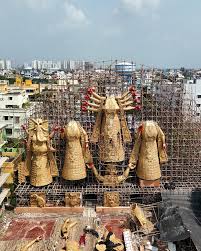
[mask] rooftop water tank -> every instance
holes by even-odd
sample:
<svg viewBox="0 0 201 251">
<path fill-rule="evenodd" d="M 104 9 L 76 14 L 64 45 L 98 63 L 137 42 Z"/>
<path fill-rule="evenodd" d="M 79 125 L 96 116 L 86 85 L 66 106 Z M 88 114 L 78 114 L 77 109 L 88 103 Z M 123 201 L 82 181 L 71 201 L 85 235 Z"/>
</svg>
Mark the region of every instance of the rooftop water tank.
<svg viewBox="0 0 201 251">
<path fill-rule="evenodd" d="M 134 63 L 122 62 L 115 65 L 115 71 L 121 74 L 126 75 L 131 75 L 135 70 L 135 65 Z"/>
</svg>

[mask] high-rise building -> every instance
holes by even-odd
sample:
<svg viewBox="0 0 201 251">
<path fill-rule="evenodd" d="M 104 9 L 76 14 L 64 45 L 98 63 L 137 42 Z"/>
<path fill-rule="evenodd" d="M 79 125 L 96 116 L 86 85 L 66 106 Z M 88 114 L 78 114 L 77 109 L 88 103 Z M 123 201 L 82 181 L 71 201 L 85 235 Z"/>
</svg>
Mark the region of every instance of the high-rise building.
<svg viewBox="0 0 201 251">
<path fill-rule="evenodd" d="M 11 60 L 7 60 L 1 59 L 0 62 L 0 69 L 5 70 L 11 70 L 12 69 Z"/>
<path fill-rule="evenodd" d="M 5 68 L 5 61 L 1 59 L 0 62 L 0 70 L 4 70 Z"/>
<path fill-rule="evenodd" d="M 37 61 L 37 66 L 38 68 L 36 69 L 41 70 L 42 68 L 42 61 Z"/>
<path fill-rule="evenodd" d="M 84 70 L 85 68 L 85 61 L 81 61 L 65 60 L 63 62 L 59 61 L 47 60 L 38 61 L 40 60 L 35 60 L 33 61 L 32 62 L 32 67 L 33 69 L 42 70 L 40 69 L 47 70 L 59 70 L 61 69 L 69 71 L 74 70 Z M 88 65 L 89 67 L 89 64 Z M 90 67 L 91 69 L 91 66 Z"/>
<path fill-rule="evenodd" d="M 85 61 L 74 61 L 74 69 L 77 70 L 84 70 L 85 68 Z"/>
<path fill-rule="evenodd" d="M 55 61 L 57 62 L 53 62 L 52 65 L 52 69 L 58 70 L 61 69 L 61 61 Z"/>
<path fill-rule="evenodd" d="M 39 61 L 35 60 L 33 61 L 32 62 L 32 68 L 36 70 L 38 69 L 38 62 Z"/>
<path fill-rule="evenodd" d="M 91 71 L 95 68 L 94 67 L 93 63 L 89 62 L 85 62 L 84 67 L 86 72 L 87 71 Z"/>
<path fill-rule="evenodd" d="M 5 66 L 6 70 L 11 70 L 12 68 L 11 60 L 5 60 Z"/>
<path fill-rule="evenodd" d="M 75 61 L 71 61 L 73 60 L 69 61 L 69 69 L 71 70 L 75 70 Z"/>
<path fill-rule="evenodd" d="M 20 132 L 21 126 L 24 122 L 26 117 L 30 116 L 31 107 L 27 106 L 26 105 L 29 101 L 25 90 L 22 90 L 18 88 L 12 88 L 14 89 L 8 91 L 4 93 L 0 93 L 0 101 L 1 99 L 0 106 L 0 125 L 7 125 L 6 129 L 6 133 L 7 137 L 16 138 L 20 137 Z"/>
<path fill-rule="evenodd" d="M 69 61 L 68 60 L 64 60 L 63 63 L 63 67 L 61 67 L 65 70 L 69 70 Z"/>
<path fill-rule="evenodd" d="M 186 99 L 184 99 L 191 103 L 193 99 L 195 101 L 192 103 L 192 107 L 193 105 L 199 108 L 197 108 L 197 114 L 196 113 L 197 118 L 200 118 L 201 114 L 200 112 L 201 104 L 201 79 L 190 79 L 192 80 L 188 80 L 184 81 L 185 85 L 185 95 Z M 196 108 L 194 107 L 194 110 L 196 110 Z"/>
</svg>

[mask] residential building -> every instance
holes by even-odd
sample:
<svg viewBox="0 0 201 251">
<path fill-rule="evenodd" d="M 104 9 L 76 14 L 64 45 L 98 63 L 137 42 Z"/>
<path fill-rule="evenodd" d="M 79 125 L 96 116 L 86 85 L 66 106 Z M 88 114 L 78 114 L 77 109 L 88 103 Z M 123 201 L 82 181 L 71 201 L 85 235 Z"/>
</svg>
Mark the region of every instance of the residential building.
<svg viewBox="0 0 201 251">
<path fill-rule="evenodd" d="M 189 99 L 189 102 L 192 102 L 192 99 L 194 102 L 194 110 L 196 110 L 196 115 L 199 119 L 201 115 L 201 79 L 190 79 L 192 80 L 187 80 L 185 83 L 185 96 L 188 101 Z"/>
<path fill-rule="evenodd" d="M 63 62 L 63 69 L 69 71 L 75 70 L 75 65 L 76 65 L 75 61 L 70 60 L 66 60 L 64 61 Z"/>
<path fill-rule="evenodd" d="M 74 64 L 74 70 L 80 70 L 84 71 L 85 69 L 85 61 L 75 61 Z"/>
<path fill-rule="evenodd" d="M 1 59 L 0 62 L 0 70 L 4 70 L 5 68 L 5 61 Z"/>
<path fill-rule="evenodd" d="M 65 70 L 69 70 L 69 61 L 65 60 L 63 62 L 63 67 L 61 67 Z"/>
<path fill-rule="evenodd" d="M 0 59 L 0 70 L 11 70 L 12 69 L 11 60 L 8 60 Z"/>
<path fill-rule="evenodd" d="M 38 69 L 38 62 L 39 61 L 35 60 L 33 61 L 32 62 L 32 68 L 36 70 Z"/>
<path fill-rule="evenodd" d="M 2 148 L 5 144 L 6 143 L 7 143 L 6 137 L 6 133 L 5 130 L 7 125 L 0 125 L 0 152 Z"/>
<path fill-rule="evenodd" d="M 32 62 L 31 66 L 32 64 L 32 69 L 37 70 L 41 70 L 42 68 L 42 61 L 36 60 L 32 61 Z"/>
<path fill-rule="evenodd" d="M 17 90 L 16 86 L 17 87 L 19 87 L 18 90 L 20 90 L 21 89 L 26 91 L 26 96 L 29 98 L 34 95 L 40 92 L 40 89 L 39 84 L 33 84 L 31 79 L 26 79 L 24 82 L 21 76 L 16 76 L 15 86 L 11 87 L 9 87 L 10 90 L 14 90 L 13 89 Z"/>
<path fill-rule="evenodd" d="M 75 70 L 75 61 L 69 61 L 69 68 L 70 72 L 71 70 Z"/>
<path fill-rule="evenodd" d="M 6 198 L 9 196 L 10 189 L 5 187 L 4 186 L 4 185 L 8 179 L 10 175 L 10 173 L 6 173 L 2 172 L 2 168 L 4 163 L 9 159 L 8 157 L 4 157 L 0 156 L 0 206 L 1 206 L 5 199 Z"/>
<path fill-rule="evenodd" d="M 6 60 L 5 62 L 6 70 L 11 70 L 12 68 L 11 60 Z"/>
<path fill-rule="evenodd" d="M 52 67 L 53 70 L 60 70 L 61 68 L 61 61 L 55 61 L 57 62 L 53 62 Z"/>
<path fill-rule="evenodd" d="M 58 70 L 62 68 L 61 61 L 44 60 L 41 61 L 37 60 L 33 60 L 35 61 L 32 61 L 32 68 L 36 70 Z"/>
<path fill-rule="evenodd" d="M 85 67 L 85 71 L 91 71 L 95 68 L 94 67 L 93 63 L 89 62 L 85 62 L 84 67 Z"/>
<path fill-rule="evenodd" d="M 59 61 L 49 60 L 33 60 L 31 64 L 31 68 L 35 70 L 50 70 L 54 71 L 57 70 L 61 70 L 61 69 L 69 71 L 76 70 L 85 70 L 85 67 L 88 71 L 89 70 L 93 69 L 93 64 L 92 64 L 89 62 L 82 61 L 76 60 L 78 61 L 70 60 Z M 29 65 L 27 64 L 23 66 L 25 67 L 26 70 Z"/>
<path fill-rule="evenodd" d="M 20 149 L 12 148 L 8 150 L 16 150 L 14 151 L 4 151 L 5 149 L 0 150 L 0 205 L 2 205 L 4 201 L 5 202 L 10 203 L 10 202 L 9 196 L 11 195 L 9 187 L 15 182 L 17 177 L 16 174 L 17 168 L 22 159 L 22 150 Z"/>
<path fill-rule="evenodd" d="M 69 60 L 65 60 L 63 63 L 63 69 L 69 71 L 81 70 L 85 70 L 85 61 L 79 61 Z"/>
<path fill-rule="evenodd" d="M 42 68 L 42 62 L 41 61 L 37 61 L 37 70 L 41 70 Z"/>
<path fill-rule="evenodd" d="M 0 124 L 3 125 L 7 125 L 6 129 L 5 127 L 6 136 L 12 138 L 18 138 L 20 135 L 21 126 L 25 121 L 26 117 L 30 117 L 30 111 L 31 107 L 29 104 L 29 100 L 26 94 L 26 90 L 20 90 L 17 86 L 16 89 L 8 90 L 8 92 L 6 93 L 0 93 L 0 101 L 1 99 L 0 106 Z"/>
</svg>

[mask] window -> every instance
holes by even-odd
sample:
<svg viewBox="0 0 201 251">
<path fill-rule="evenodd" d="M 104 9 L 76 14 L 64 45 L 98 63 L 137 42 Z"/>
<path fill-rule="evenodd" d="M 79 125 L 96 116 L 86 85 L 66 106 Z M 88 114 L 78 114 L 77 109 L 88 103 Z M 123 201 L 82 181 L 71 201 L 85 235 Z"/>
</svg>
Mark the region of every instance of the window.
<svg viewBox="0 0 201 251">
<path fill-rule="evenodd" d="M 201 98 L 201 95 L 197 95 L 197 98 Z"/>
<path fill-rule="evenodd" d="M 20 117 L 15 117 L 15 123 L 18 124 L 20 123 Z"/>
<path fill-rule="evenodd" d="M 12 135 L 12 129 L 6 128 L 6 134 L 8 135 Z"/>
<path fill-rule="evenodd" d="M 13 100 L 13 98 L 11 97 L 7 98 L 10 100 Z"/>
<path fill-rule="evenodd" d="M 197 104 L 197 107 L 201 107 L 201 104 Z"/>
<path fill-rule="evenodd" d="M 196 84 L 196 79 L 191 80 L 193 81 L 189 81 L 189 84 Z"/>
<path fill-rule="evenodd" d="M 4 119 L 7 120 L 8 120 L 8 116 L 4 116 Z"/>
<path fill-rule="evenodd" d="M 6 105 L 6 108 L 19 108 L 19 106 L 17 105 Z"/>
</svg>

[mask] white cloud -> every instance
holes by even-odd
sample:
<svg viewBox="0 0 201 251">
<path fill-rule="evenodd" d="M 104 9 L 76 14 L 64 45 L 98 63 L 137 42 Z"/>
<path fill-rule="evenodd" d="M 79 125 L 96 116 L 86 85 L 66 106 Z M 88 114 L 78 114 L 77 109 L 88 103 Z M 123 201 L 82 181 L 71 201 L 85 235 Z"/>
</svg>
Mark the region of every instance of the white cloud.
<svg viewBox="0 0 201 251">
<path fill-rule="evenodd" d="M 48 18 L 52 19 L 50 23 L 51 23 L 51 30 L 53 25 L 57 29 L 64 29 L 73 27 L 74 28 L 79 27 L 85 25 L 89 23 L 88 19 L 83 10 L 75 5 L 73 1 L 74 0 L 18 0 L 18 3 L 22 4 L 37 14 L 43 15 L 46 17 L 45 20 L 46 21 L 50 19 Z M 53 24 L 52 20 L 56 21 Z"/>
<path fill-rule="evenodd" d="M 64 25 L 67 26 L 73 26 L 84 25 L 88 24 L 88 20 L 85 14 L 82 9 L 81 9 L 77 7 L 69 1 L 65 1 L 64 6 L 65 15 L 64 20 Z"/>
<path fill-rule="evenodd" d="M 34 10 L 38 10 L 38 11 L 50 8 L 52 5 L 52 1 L 50 0 L 26 0 L 24 1 L 26 5 L 30 8 Z"/>
<path fill-rule="evenodd" d="M 141 12 L 142 10 L 147 9 L 152 9 L 152 10 L 157 8 L 159 6 L 160 2 L 160 0 L 121 0 L 121 3 L 123 7 L 124 8 L 129 11 Z"/>
</svg>

